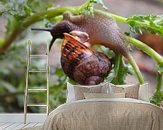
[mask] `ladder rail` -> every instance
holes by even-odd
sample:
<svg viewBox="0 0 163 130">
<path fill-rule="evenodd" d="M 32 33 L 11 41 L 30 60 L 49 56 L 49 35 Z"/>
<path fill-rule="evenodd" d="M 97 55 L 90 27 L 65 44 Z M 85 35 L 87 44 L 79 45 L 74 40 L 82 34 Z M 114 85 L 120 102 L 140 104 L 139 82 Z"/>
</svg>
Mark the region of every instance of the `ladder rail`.
<svg viewBox="0 0 163 130">
<path fill-rule="evenodd" d="M 46 67 L 47 71 L 46 76 L 47 74 L 47 110 L 46 108 L 47 112 L 46 110 L 47 115 L 49 115 L 49 73 L 50 69 L 49 64 L 49 48 L 47 43 L 47 55 L 48 55 L 47 59 L 47 63 Z"/>
<path fill-rule="evenodd" d="M 26 86 L 25 90 L 24 103 L 24 122 L 26 125 L 27 113 L 27 103 L 28 89 L 28 83 L 29 73 L 30 59 L 30 53 L 31 47 L 30 49 L 31 43 L 30 39 L 29 41 L 28 39 L 27 46 L 27 56 L 28 54 L 27 60 L 27 64 L 26 77 Z"/>
</svg>

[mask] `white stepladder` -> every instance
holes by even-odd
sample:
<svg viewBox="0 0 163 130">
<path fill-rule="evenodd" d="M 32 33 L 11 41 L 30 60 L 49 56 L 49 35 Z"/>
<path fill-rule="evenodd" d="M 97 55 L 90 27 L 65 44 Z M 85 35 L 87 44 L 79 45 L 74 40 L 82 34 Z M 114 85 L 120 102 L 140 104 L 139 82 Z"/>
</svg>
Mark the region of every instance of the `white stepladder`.
<svg viewBox="0 0 163 130">
<path fill-rule="evenodd" d="M 27 42 L 27 55 L 28 53 L 27 62 L 26 79 L 26 85 L 24 99 L 24 124 L 26 124 L 27 120 L 27 107 L 31 107 L 35 106 L 42 107 L 46 107 L 46 112 L 48 116 L 49 112 L 49 73 L 50 69 L 49 64 L 49 48 L 47 43 L 47 45 L 46 54 L 32 55 L 31 52 L 31 46 L 32 42 L 29 40 Z M 40 73 L 44 73 L 46 74 L 46 78 L 47 82 L 46 88 L 30 88 L 30 89 L 28 88 L 29 84 L 29 73 L 38 73 L 36 72 Z M 28 93 L 32 93 L 33 92 L 46 92 L 47 99 L 45 104 L 32 104 L 28 103 Z M 46 58 L 46 67 L 43 69 L 31 69 L 30 66 L 31 64 L 31 60 L 34 60 L 36 58 Z"/>
</svg>

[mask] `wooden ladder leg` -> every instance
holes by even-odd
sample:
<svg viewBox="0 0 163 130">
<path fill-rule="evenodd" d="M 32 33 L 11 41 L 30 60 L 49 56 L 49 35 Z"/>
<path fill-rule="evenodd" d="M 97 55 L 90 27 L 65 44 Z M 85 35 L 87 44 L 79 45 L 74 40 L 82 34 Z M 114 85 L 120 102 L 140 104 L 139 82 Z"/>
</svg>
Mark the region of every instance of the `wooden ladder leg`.
<svg viewBox="0 0 163 130">
<path fill-rule="evenodd" d="M 31 43 L 30 39 L 27 43 L 27 50 L 28 54 L 27 61 L 27 65 L 26 78 L 26 85 L 24 99 L 24 124 L 26 124 L 27 120 L 27 104 L 28 90 L 28 85 L 29 73 L 30 59 L 30 53 L 31 47 L 30 49 Z"/>
<path fill-rule="evenodd" d="M 27 116 L 27 103 L 28 89 L 28 78 L 29 74 L 27 69 L 27 71 L 26 74 L 27 72 L 26 77 L 26 85 L 24 99 L 24 124 L 26 124 Z"/>
<path fill-rule="evenodd" d="M 46 112 L 48 116 L 49 114 L 49 75 L 47 71 L 47 107 L 46 110 L 47 108 Z"/>
<path fill-rule="evenodd" d="M 47 74 L 46 72 L 47 79 L 47 111 L 46 112 L 48 116 L 49 114 L 49 69 L 50 71 L 49 64 L 49 48 L 47 44 L 47 67 L 46 65 L 47 69 Z"/>
</svg>

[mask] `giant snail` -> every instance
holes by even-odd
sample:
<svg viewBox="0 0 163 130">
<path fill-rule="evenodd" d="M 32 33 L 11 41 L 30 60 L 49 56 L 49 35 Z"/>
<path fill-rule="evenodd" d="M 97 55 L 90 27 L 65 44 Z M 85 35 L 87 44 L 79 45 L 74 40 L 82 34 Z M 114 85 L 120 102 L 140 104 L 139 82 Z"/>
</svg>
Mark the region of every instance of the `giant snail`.
<svg viewBox="0 0 163 130">
<path fill-rule="evenodd" d="M 49 29 L 32 28 L 35 30 L 49 31 L 53 37 L 49 47 L 51 48 L 54 41 L 58 38 L 62 38 L 64 37 L 64 33 L 70 33 L 70 32 L 75 30 L 78 31 L 85 32 L 89 35 L 89 39 L 88 41 L 90 44 L 92 46 L 96 44 L 100 44 L 105 46 L 105 47 L 109 48 L 115 52 L 117 54 L 123 55 L 129 62 L 132 66 L 138 79 L 141 84 L 144 82 L 140 71 L 138 67 L 128 49 L 128 46 L 127 41 L 124 35 L 120 30 L 115 21 L 111 17 L 109 18 L 105 16 L 105 15 L 98 12 L 95 12 L 93 16 L 87 14 L 75 15 L 74 15 L 70 12 L 66 12 L 63 14 L 63 18 L 64 20 L 55 25 L 53 28 Z"/>
</svg>

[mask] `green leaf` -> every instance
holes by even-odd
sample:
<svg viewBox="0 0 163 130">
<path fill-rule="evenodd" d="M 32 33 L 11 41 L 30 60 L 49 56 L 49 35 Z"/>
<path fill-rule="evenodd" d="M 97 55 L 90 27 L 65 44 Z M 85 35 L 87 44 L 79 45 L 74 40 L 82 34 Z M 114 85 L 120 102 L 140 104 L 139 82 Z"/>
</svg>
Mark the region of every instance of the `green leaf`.
<svg viewBox="0 0 163 130">
<path fill-rule="evenodd" d="M 25 5 L 24 8 L 24 10 L 27 16 L 30 16 L 32 11 L 30 7 L 27 5 Z"/>
<path fill-rule="evenodd" d="M 62 68 L 58 67 L 56 68 L 55 69 L 55 74 L 59 77 L 65 76 L 65 75 Z"/>
<path fill-rule="evenodd" d="M 66 82 L 68 82 L 74 85 L 78 85 L 78 83 L 77 82 L 73 80 L 68 77 L 67 78 Z"/>
<path fill-rule="evenodd" d="M 28 0 L 27 2 L 27 6 L 30 8 L 33 13 L 35 13 L 41 11 L 47 10 L 49 8 L 53 6 L 53 3 L 49 2 L 42 1 L 38 0 Z"/>
<path fill-rule="evenodd" d="M 93 15 L 94 11 L 94 7 L 96 3 L 97 4 L 102 6 L 102 8 L 107 9 L 107 8 L 104 4 L 102 0 L 89 0 L 81 7 L 80 11 L 82 11 L 79 13 L 85 12 L 91 15 Z"/>
<path fill-rule="evenodd" d="M 94 0 L 94 3 L 100 4 L 103 8 L 107 10 L 108 9 L 104 4 L 102 0 Z"/>
<path fill-rule="evenodd" d="M 127 19 L 127 22 L 130 26 L 130 30 L 134 33 L 142 33 L 144 31 L 151 32 L 149 33 L 155 34 L 159 34 L 163 36 L 163 15 L 136 15 L 134 16 L 133 16 Z"/>
<path fill-rule="evenodd" d="M 110 49 L 105 47 L 101 45 L 94 45 L 93 48 L 94 49 L 105 54 L 106 55 L 111 59 L 111 58 L 115 57 L 115 53 L 111 50 Z"/>
<path fill-rule="evenodd" d="M 160 106 L 160 104 L 163 100 L 163 92 L 159 91 L 155 91 L 153 95 L 152 96 L 151 98 L 150 96 L 150 102 L 158 106 Z"/>
<path fill-rule="evenodd" d="M 115 58 L 113 70 L 112 70 L 110 75 L 109 73 L 109 77 L 112 78 L 113 78 L 111 82 L 114 84 L 126 84 L 125 80 L 127 75 L 129 74 L 133 74 L 133 70 L 131 66 L 124 63 L 123 57 L 121 55 L 117 55 Z"/>
</svg>

